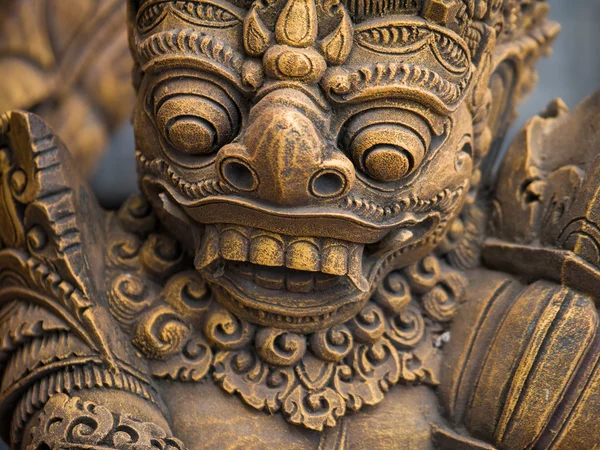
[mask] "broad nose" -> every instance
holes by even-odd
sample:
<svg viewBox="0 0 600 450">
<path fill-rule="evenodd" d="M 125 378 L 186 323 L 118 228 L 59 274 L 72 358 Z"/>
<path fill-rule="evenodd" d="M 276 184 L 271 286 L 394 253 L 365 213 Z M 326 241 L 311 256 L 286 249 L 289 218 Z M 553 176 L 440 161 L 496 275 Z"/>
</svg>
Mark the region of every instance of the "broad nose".
<svg viewBox="0 0 600 450">
<path fill-rule="evenodd" d="M 240 142 L 227 145 L 220 150 L 217 159 L 217 167 L 221 180 L 237 191 L 250 192 L 262 199 L 275 204 L 286 206 L 309 205 L 324 200 L 340 198 L 351 189 L 355 178 L 354 168 L 350 160 L 333 146 L 326 143 L 316 125 L 314 118 L 296 104 L 289 104 L 289 96 L 286 102 L 276 101 L 271 97 L 266 105 L 260 103 L 254 108 L 259 112 L 251 116 L 250 124 Z"/>
</svg>

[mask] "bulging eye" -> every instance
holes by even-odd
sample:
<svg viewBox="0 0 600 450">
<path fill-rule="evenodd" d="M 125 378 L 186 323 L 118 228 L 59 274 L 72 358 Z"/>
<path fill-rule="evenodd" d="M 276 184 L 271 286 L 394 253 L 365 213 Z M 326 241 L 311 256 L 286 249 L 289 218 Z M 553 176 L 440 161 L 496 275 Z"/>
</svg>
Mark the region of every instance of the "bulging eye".
<svg viewBox="0 0 600 450">
<path fill-rule="evenodd" d="M 224 89 L 208 81 L 194 78 L 178 78 L 164 81 L 154 90 L 154 110 L 157 126 L 164 138 L 179 151 L 191 155 L 205 155 L 214 152 L 224 145 L 232 141 L 239 131 L 241 114 L 236 104 Z"/>
<path fill-rule="evenodd" d="M 431 139 L 430 133 L 426 124 L 414 114 L 400 110 L 384 109 L 379 109 L 360 113 L 351 120 L 346 127 L 342 141 L 356 166 L 367 175 L 376 180 L 384 182 L 397 181 L 411 174 L 421 163 Z"/>
</svg>

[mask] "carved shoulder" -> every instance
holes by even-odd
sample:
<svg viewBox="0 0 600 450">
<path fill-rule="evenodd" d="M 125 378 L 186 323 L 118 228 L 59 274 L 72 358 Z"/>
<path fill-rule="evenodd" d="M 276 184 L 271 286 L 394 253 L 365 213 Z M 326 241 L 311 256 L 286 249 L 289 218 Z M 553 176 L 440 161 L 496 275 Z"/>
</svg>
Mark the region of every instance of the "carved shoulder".
<svg viewBox="0 0 600 450">
<path fill-rule="evenodd" d="M 14 112 L 3 118 L 0 131 L 0 334 L 0 423 L 10 425 L 10 440 L 15 449 L 32 436 L 27 431 L 42 408 L 46 412 L 56 404 L 55 396 L 74 397 L 76 393 L 84 401 L 90 401 L 99 387 L 103 390 L 102 403 L 111 401 L 124 406 L 115 408 L 115 413 L 139 412 L 155 421 L 164 422 L 159 406 L 160 402 L 144 364 L 135 354 L 128 340 L 110 314 L 105 292 L 105 227 L 108 217 L 99 207 L 85 184 L 80 179 L 68 152 L 61 142 L 42 120 L 31 114 Z M 144 406 L 134 407 L 137 402 Z"/>
<path fill-rule="evenodd" d="M 598 333 L 598 316 L 594 302 L 589 296 L 550 281 L 537 281 L 527 286 L 504 274 L 480 270 L 473 273 L 470 297 L 452 328 L 452 337 L 446 349 L 446 365 L 441 384 L 440 395 L 444 409 L 456 426 L 465 426 L 474 437 L 484 440 L 502 449 L 523 448 L 554 448 L 559 449 L 592 448 L 600 442 L 600 436 L 589 432 L 600 416 L 600 371 L 597 366 L 600 355 L 600 337 Z"/>
</svg>

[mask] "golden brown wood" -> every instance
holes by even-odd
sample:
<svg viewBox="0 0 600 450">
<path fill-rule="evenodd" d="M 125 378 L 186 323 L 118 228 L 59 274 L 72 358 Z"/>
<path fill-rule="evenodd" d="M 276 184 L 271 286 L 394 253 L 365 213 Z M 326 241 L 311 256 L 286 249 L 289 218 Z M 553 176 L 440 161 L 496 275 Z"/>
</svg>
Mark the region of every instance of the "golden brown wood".
<svg viewBox="0 0 600 450">
<path fill-rule="evenodd" d="M 534 0 L 255 0 L 128 0 L 128 29 L 137 95 L 134 122 L 140 192 L 114 213 L 100 209 L 58 136 L 35 114 L 15 111 L 5 114 L 0 126 L 0 368 L 0 423 L 14 448 L 33 449 L 444 449 L 595 449 L 600 443 L 595 425 L 600 418 L 600 339 L 598 332 L 600 238 L 598 210 L 600 92 L 571 112 L 558 100 L 527 124 L 504 158 L 494 189 L 490 173 L 516 106 L 535 85 L 535 60 L 547 53 L 560 28 L 546 19 L 548 5 Z"/>
</svg>

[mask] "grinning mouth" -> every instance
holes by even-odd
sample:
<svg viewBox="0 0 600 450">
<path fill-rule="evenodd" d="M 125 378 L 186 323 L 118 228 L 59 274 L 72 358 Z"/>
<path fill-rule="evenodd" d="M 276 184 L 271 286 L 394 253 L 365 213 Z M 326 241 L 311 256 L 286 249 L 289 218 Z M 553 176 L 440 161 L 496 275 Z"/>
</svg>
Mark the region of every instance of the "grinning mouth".
<svg viewBox="0 0 600 450">
<path fill-rule="evenodd" d="M 267 214 L 253 206 L 236 209 L 235 203 L 220 204 L 219 215 L 209 209 L 182 204 L 179 195 L 161 181 L 144 177 L 144 187 L 156 202 L 156 207 L 185 224 L 195 217 L 200 228 L 194 227 L 188 242 L 195 248 L 195 267 L 212 286 L 216 299 L 239 318 L 261 325 L 303 333 L 310 333 L 348 320 L 359 312 L 373 288 L 392 262 L 400 265 L 410 260 L 403 251 L 424 252 L 419 247 L 435 244 L 461 198 L 465 185 L 445 195 L 432 207 L 431 202 L 417 202 L 413 212 L 405 212 L 393 227 L 378 230 L 377 240 L 366 228 L 349 229 L 346 217 L 324 222 L 322 214 L 313 218 L 305 215 L 281 216 Z M 237 222 L 243 219 L 244 225 L 216 222 L 217 217 Z M 274 230 L 286 227 L 293 230 L 294 235 L 285 235 Z M 269 231 L 256 227 L 255 222 L 271 224 Z M 312 229 L 323 236 L 311 236 Z M 359 242 L 348 241 L 347 237 L 356 238 Z"/>
<path fill-rule="evenodd" d="M 307 237 L 292 237 L 253 228 L 234 225 L 220 224 L 206 226 L 201 249 L 195 262 L 197 269 L 202 270 L 220 258 L 227 261 L 246 262 L 264 268 L 284 268 L 291 269 L 290 276 L 297 272 L 310 273 L 319 273 L 347 277 L 360 291 L 368 290 L 368 283 L 362 271 L 362 258 L 364 245 L 336 239 Z M 290 283 L 285 283 L 274 290 L 284 288 Z M 277 270 L 268 273 L 275 276 Z M 261 271 L 254 274 L 260 278 Z M 285 270 L 278 273 L 286 274 Z"/>
<path fill-rule="evenodd" d="M 223 301 L 242 317 L 259 323 L 271 325 L 279 323 L 288 327 L 295 325 L 304 328 L 339 319 L 340 314 L 354 315 L 368 293 L 370 285 L 365 275 L 364 245 L 336 239 L 326 238 L 287 236 L 254 228 L 227 224 L 207 225 L 195 261 L 196 268 L 204 274 L 209 281 L 217 284 L 229 294 Z"/>
</svg>

